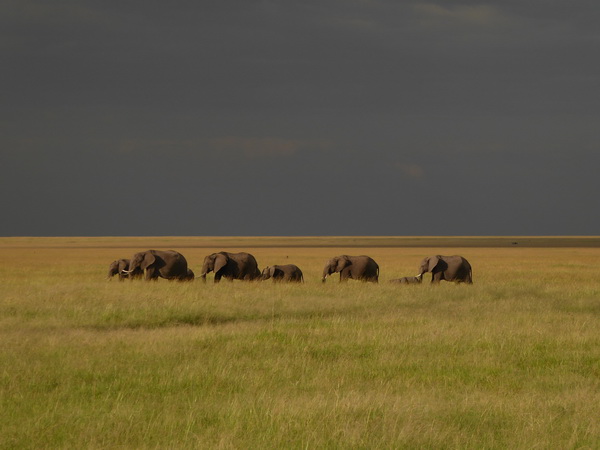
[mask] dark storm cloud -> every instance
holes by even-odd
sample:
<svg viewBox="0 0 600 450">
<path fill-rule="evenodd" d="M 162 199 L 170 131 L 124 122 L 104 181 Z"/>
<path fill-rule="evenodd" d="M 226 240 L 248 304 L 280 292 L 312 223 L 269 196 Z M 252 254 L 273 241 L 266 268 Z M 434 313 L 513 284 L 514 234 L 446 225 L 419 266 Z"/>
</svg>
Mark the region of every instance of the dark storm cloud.
<svg viewBox="0 0 600 450">
<path fill-rule="evenodd" d="M 597 57 L 600 35 L 597 30 L 600 8 L 593 3 L 436 1 L 405 2 L 357 0 L 297 2 L 265 1 L 179 2 L 5 2 L 0 6 L 2 71 L 1 197 L 5 214 L 0 235 L 243 234 L 597 234 L 599 213 L 590 207 L 600 186 L 595 172 L 600 162 L 598 121 L 600 66 Z"/>
</svg>

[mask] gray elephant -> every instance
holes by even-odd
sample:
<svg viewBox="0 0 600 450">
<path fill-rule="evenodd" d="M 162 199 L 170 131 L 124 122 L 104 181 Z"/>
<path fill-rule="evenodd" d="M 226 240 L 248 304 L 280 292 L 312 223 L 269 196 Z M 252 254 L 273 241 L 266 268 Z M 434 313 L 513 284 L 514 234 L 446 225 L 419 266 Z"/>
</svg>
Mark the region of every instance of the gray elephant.
<svg viewBox="0 0 600 450">
<path fill-rule="evenodd" d="M 423 259 L 420 264 L 418 278 L 422 278 L 425 273 L 430 272 L 432 273 L 431 283 L 438 283 L 443 280 L 452 282 L 472 284 L 472 269 L 470 263 L 463 257 L 458 255 L 448 256 L 435 255 Z"/>
<path fill-rule="evenodd" d="M 143 271 L 139 269 L 136 270 L 131 273 L 123 273 L 124 270 L 129 270 L 130 259 L 119 259 L 112 262 L 109 267 L 107 278 L 110 279 L 116 275 L 118 275 L 119 281 L 123 281 L 126 278 L 132 279 L 139 278 L 143 275 Z"/>
<path fill-rule="evenodd" d="M 186 274 L 182 279 L 181 277 L 181 281 L 191 281 L 195 279 L 195 275 L 193 271 L 192 270 L 188 268 Z"/>
<path fill-rule="evenodd" d="M 214 272 L 214 282 L 218 283 L 222 277 L 232 281 L 235 279 L 249 281 L 259 279 L 261 275 L 257 262 L 254 256 L 248 253 L 243 252 L 237 253 L 222 252 L 214 253 L 205 257 L 200 277 L 205 281 L 207 273 Z"/>
<path fill-rule="evenodd" d="M 285 282 L 304 282 L 303 274 L 300 268 L 293 264 L 288 264 L 286 265 L 279 265 L 267 266 L 262 272 L 261 280 L 266 280 L 272 278 L 274 282 L 284 281 Z"/>
<path fill-rule="evenodd" d="M 340 272 L 340 282 L 350 279 L 374 282 L 378 282 L 379 272 L 379 266 L 373 259 L 366 255 L 356 256 L 341 255 L 334 257 L 328 261 L 323 270 L 323 274 L 322 281 L 325 282 L 327 277 L 333 273 Z"/>
<path fill-rule="evenodd" d="M 419 284 L 423 281 L 421 277 L 401 277 L 403 278 L 394 279 L 390 280 L 391 283 L 404 284 Z"/>
<path fill-rule="evenodd" d="M 138 270 L 145 271 L 145 280 L 156 280 L 160 277 L 169 280 L 188 281 L 193 279 L 194 275 L 192 271 L 188 269 L 187 259 L 180 253 L 173 250 L 164 251 L 156 250 L 149 250 L 137 253 L 131 258 L 129 270 L 123 270 L 122 273 L 128 274 Z"/>
</svg>

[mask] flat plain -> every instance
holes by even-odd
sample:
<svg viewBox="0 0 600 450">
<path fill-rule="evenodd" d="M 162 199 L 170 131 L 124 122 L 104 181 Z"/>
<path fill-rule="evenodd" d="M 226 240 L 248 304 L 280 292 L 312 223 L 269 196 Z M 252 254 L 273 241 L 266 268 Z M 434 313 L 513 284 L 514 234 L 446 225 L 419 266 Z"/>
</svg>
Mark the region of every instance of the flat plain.
<svg viewBox="0 0 600 450">
<path fill-rule="evenodd" d="M 106 237 L 100 238 L 0 238 L 0 448 L 600 448 L 600 237 L 323 237 L 287 238 Z M 295 263 L 303 269 L 306 282 L 301 285 L 258 283 L 197 281 L 185 283 L 106 280 L 109 262 L 149 248 L 174 249 L 183 253 L 198 276 L 204 255 L 220 250 L 253 252 L 260 265 Z M 393 278 L 415 275 L 421 258 L 435 254 L 462 254 L 472 263 L 474 285 L 442 284 L 431 287 L 428 274 L 422 285 L 401 286 L 387 282 Z M 322 284 L 321 271 L 328 257 L 341 254 L 369 254 L 381 265 L 380 283 L 337 282 L 337 274 Z"/>
</svg>

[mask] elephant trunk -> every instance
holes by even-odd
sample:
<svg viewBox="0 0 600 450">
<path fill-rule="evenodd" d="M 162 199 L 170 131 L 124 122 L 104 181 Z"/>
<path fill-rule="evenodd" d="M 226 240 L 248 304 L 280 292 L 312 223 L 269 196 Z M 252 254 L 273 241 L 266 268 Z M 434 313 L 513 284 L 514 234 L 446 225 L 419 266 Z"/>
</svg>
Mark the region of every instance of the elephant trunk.
<svg viewBox="0 0 600 450">
<path fill-rule="evenodd" d="M 201 274 L 199 278 L 201 278 L 201 279 L 205 284 L 206 282 L 206 274 L 207 276 L 206 272 L 205 272 Z"/>
<path fill-rule="evenodd" d="M 206 280 L 206 275 L 213 270 L 214 266 L 213 264 L 212 268 L 209 259 L 209 257 L 206 257 L 203 263 L 200 276 L 205 282 Z"/>
<path fill-rule="evenodd" d="M 422 278 L 424 274 L 428 272 L 429 270 L 428 266 L 427 265 L 422 263 L 420 267 L 419 268 L 419 274 L 415 277 L 418 278 Z"/>
<path fill-rule="evenodd" d="M 322 282 L 325 282 L 327 277 L 332 273 L 334 272 L 330 264 L 328 264 L 323 268 Z"/>
</svg>

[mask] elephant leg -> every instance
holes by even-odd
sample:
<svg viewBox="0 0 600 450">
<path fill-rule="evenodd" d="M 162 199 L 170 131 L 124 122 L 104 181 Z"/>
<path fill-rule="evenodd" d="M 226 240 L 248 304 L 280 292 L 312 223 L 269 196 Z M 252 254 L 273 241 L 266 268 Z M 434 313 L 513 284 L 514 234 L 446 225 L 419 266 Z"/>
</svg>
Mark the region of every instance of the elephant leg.
<svg viewBox="0 0 600 450">
<path fill-rule="evenodd" d="M 457 279 L 458 283 L 461 283 L 472 284 L 472 280 L 470 279 L 469 275 L 465 275 L 467 276 L 463 276 Z"/>
<path fill-rule="evenodd" d="M 437 273 L 433 273 L 432 276 L 431 283 L 436 284 L 438 284 L 443 278 L 443 272 L 435 272 Z"/>
<path fill-rule="evenodd" d="M 374 273 L 369 273 L 365 274 L 362 278 L 365 282 L 372 282 L 377 283 L 378 281 L 378 276 L 376 272 Z"/>
<path fill-rule="evenodd" d="M 150 279 L 154 281 L 157 281 L 159 277 L 161 277 L 160 271 L 158 269 L 154 268 L 150 269 L 152 270 L 147 271 L 147 275 L 149 272 L 150 276 L 149 280 Z"/>
<path fill-rule="evenodd" d="M 347 267 L 340 272 L 340 282 L 345 281 L 352 278 L 350 267 Z"/>
<path fill-rule="evenodd" d="M 471 272 L 468 268 L 464 267 L 461 269 L 460 278 L 461 282 L 463 282 L 467 284 L 472 284 L 472 281 Z"/>
</svg>

